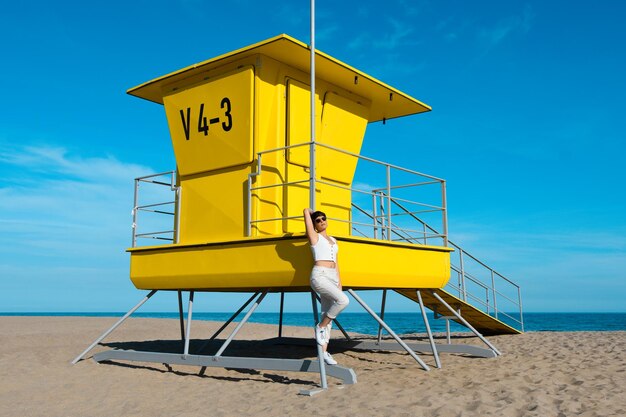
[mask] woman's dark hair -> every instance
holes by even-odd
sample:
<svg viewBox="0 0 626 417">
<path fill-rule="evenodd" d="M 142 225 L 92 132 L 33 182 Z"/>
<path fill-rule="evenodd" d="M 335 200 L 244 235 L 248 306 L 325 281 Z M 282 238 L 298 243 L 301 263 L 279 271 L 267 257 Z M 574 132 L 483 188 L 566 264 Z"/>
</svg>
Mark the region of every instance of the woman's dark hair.
<svg viewBox="0 0 626 417">
<path fill-rule="evenodd" d="M 324 212 L 320 211 L 316 211 L 311 214 L 311 218 L 313 222 L 319 217 L 323 216 L 326 217 L 326 214 Z"/>
</svg>

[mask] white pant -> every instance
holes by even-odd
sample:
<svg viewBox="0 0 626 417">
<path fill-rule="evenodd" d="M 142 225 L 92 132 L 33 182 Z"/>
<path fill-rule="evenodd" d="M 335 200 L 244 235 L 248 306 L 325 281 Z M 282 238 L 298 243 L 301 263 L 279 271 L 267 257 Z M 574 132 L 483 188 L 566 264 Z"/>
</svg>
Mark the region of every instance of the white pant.
<svg viewBox="0 0 626 417">
<path fill-rule="evenodd" d="M 322 313 L 334 320 L 340 312 L 349 304 L 349 298 L 338 288 L 339 282 L 336 269 L 319 266 L 314 266 L 311 273 L 310 282 L 311 288 L 320 295 Z"/>
</svg>

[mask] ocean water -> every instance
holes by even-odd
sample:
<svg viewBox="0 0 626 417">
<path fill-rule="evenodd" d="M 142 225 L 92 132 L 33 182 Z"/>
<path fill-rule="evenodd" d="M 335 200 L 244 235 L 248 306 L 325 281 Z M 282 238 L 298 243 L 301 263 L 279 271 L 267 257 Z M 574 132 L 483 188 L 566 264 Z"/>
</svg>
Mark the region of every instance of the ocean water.
<svg viewBox="0 0 626 417">
<path fill-rule="evenodd" d="M 626 313 L 524 313 L 524 331 L 626 331 Z M 386 312 L 384 319 L 394 332 L 401 334 L 426 332 L 420 313 L 398 313 Z M 348 331 L 373 335 L 378 333 L 378 323 L 366 313 L 344 313 L 338 317 L 339 322 Z M 120 317 L 125 313 L 0 313 L 0 316 L 78 316 L 101 317 Z M 313 318 L 311 313 L 284 313 L 283 320 L 283 325 L 308 327 L 313 326 Z M 193 312 L 193 320 L 227 321 L 233 313 L 213 313 Z M 254 323 L 279 324 L 279 313 L 262 313 L 254 313 L 249 321 Z M 178 313 L 146 313 L 136 312 L 132 317 L 179 319 Z M 445 320 L 435 320 L 432 314 L 429 314 L 429 322 L 433 332 L 445 332 Z M 466 328 L 451 321 L 451 332 L 465 332 Z M 244 312 L 237 317 L 236 321 L 243 319 Z"/>
</svg>

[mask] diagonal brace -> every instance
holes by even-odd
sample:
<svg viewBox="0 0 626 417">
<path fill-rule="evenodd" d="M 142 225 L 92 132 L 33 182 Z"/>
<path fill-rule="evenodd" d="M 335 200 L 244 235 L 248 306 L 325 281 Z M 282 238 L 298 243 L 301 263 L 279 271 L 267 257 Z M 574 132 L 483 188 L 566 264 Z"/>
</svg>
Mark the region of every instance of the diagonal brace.
<svg viewBox="0 0 626 417">
<path fill-rule="evenodd" d="M 492 344 L 479 332 L 457 312 L 441 297 L 436 292 L 431 290 L 431 294 L 440 302 L 460 321 L 469 329 L 495 353 L 498 355 L 501 355 L 501 352 Z"/>
<path fill-rule="evenodd" d="M 405 342 L 401 340 L 393 330 L 366 304 L 352 289 L 348 289 L 348 291 L 353 297 L 379 324 L 383 326 L 388 333 L 404 348 L 407 352 L 411 356 L 421 365 L 424 370 L 429 371 L 430 369 Z"/>
<path fill-rule="evenodd" d="M 110 328 L 106 331 L 98 338 L 86 349 L 71 362 L 71 364 L 75 364 L 106 337 L 112 332 L 120 325 L 133 313 L 140 307 L 158 291 L 153 289 L 149 294 L 130 310 L 117 322 Z"/>
<path fill-rule="evenodd" d="M 201 353 L 211 341 L 217 337 L 249 304 L 260 292 L 255 292 L 225 323 L 207 340 L 199 347 L 198 353 Z"/>
<path fill-rule="evenodd" d="M 248 321 L 249 318 L 263 300 L 267 294 L 268 290 L 266 289 L 259 297 L 244 317 L 238 324 L 231 334 L 226 340 L 219 350 L 214 356 L 216 358 L 220 357 L 221 355 L 228 346 L 244 324 Z"/>
</svg>

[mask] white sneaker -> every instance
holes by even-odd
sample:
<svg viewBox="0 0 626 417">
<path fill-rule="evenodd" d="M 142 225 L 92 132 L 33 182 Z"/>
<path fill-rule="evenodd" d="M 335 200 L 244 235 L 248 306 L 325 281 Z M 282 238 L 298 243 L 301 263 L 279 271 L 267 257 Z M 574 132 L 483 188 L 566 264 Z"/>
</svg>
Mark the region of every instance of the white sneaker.
<svg viewBox="0 0 626 417">
<path fill-rule="evenodd" d="M 327 344 L 327 339 L 328 339 L 327 335 L 327 331 L 326 327 L 322 328 L 316 325 L 315 328 L 315 337 L 317 344 L 323 346 Z"/>
<path fill-rule="evenodd" d="M 323 357 L 326 364 L 331 365 L 336 365 L 337 363 L 337 361 L 332 357 L 330 353 L 326 352 L 324 352 Z"/>
</svg>

